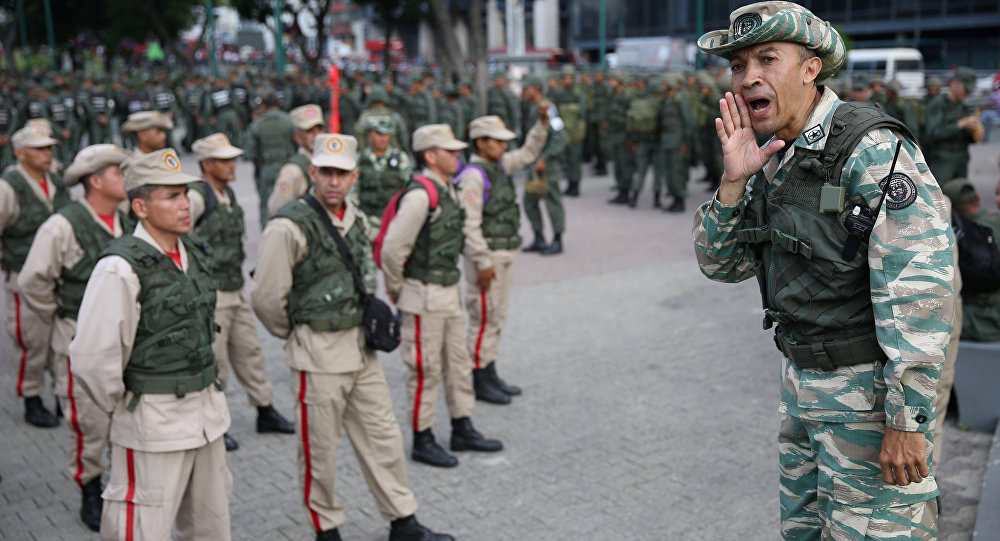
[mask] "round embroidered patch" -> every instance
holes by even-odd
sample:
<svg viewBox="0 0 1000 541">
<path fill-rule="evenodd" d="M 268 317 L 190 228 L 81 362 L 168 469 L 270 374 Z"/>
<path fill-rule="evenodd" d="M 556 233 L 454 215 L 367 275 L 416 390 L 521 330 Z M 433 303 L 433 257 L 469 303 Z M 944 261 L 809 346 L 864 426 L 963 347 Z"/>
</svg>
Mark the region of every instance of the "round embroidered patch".
<svg viewBox="0 0 1000 541">
<path fill-rule="evenodd" d="M 277 188 L 279 192 L 284 194 L 290 192 L 291 188 L 290 184 L 287 182 L 282 182 L 280 183 L 279 183 Z"/>
<path fill-rule="evenodd" d="M 166 153 L 163 158 L 163 164 L 169 169 L 177 172 L 180 168 L 180 164 L 176 156 L 172 153 Z"/>
<path fill-rule="evenodd" d="M 332 153 L 338 153 L 342 150 L 343 146 L 341 139 L 334 137 L 330 137 L 326 142 L 326 149 Z"/>
<path fill-rule="evenodd" d="M 745 13 L 736 19 L 733 23 L 733 31 L 734 39 L 739 39 L 756 29 L 762 24 L 762 19 L 760 15 L 756 13 Z"/>
<path fill-rule="evenodd" d="M 223 134 L 219 134 L 216 139 L 218 144 L 222 146 L 227 146 L 230 144 L 228 138 Z"/>
<path fill-rule="evenodd" d="M 891 180 L 888 176 L 882 179 L 879 184 L 886 194 L 886 205 L 887 209 L 896 210 L 905 208 L 914 203 L 917 197 L 917 190 L 915 184 L 910 177 L 902 173 L 897 172 L 892 174 Z"/>
<path fill-rule="evenodd" d="M 463 193 L 463 197 L 467 202 L 472 203 L 477 202 L 478 196 L 476 192 L 472 190 L 468 190 Z"/>
<path fill-rule="evenodd" d="M 311 107 L 305 110 L 304 113 L 307 118 L 316 118 L 318 115 L 317 110 Z"/>
</svg>

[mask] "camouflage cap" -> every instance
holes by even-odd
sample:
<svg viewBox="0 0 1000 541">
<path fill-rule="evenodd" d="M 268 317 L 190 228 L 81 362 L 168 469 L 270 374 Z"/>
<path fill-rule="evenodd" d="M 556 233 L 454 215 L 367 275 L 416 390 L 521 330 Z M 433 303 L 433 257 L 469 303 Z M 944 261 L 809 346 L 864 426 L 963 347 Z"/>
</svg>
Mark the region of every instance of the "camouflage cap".
<svg viewBox="0 0 1000 541">
<path fill-rule="evenodd" d="M 953 204 L 960 204 L 974 201 L 978 196 L 974 186 L 971 181 L 966 178 L 955 178 L 943 184 L 942 189 L 943 193 L 951 200 Z"/>
<path fill-rule="evenodd" d="M 976 87 L 976 73 L 971 67 L 963 66 L 959 66 L 956 70 L 953 80 L 958 80 L 965 86 L 966 91 L 970 93 L 974 91 Z"/>
<path fill-rule="evenodd" d="M 216 133 L 197 140 L 192 143 L 192 150 L 199 162 L 208 159 L 232 159 L 244 154 L 243 150 L 232 145 L 226 135 L 222 133 Z"/>
<path fill-rule="evenodd" d="M 863 90 L 869 87 L 871 84 L 870 78 L 866 74 L 862 73 L 857 73 L 852 76 L 851 82 L 851 90 Z"/>
<path fill-rule="evenodd" d="M 314 138 L 311 165 L 318 167 L 331 167 L 346 171 L 354 170 L 357 165 L 357 141 L 353 136 L 327 133 L 318 135 Z"/>
<path fill-rule="evenodd" d="M 152 128 L 159 128 L 165 130 L 173 129 L 174 125 L 171 119 L 162 113 L 155 111 L 139 111 L 130 115 L 126 121 L 121 127 L 122 133 L 130 133 L 137 132 Z"/>
<path fill-rule="evenodd" d="M 147 154 L 137 154 L 120 165 L 125 179 L 125 191 L 130 191 L 136 188 L 147 185 L 183 185 L 200 179 L 182 172 L 180 161 L 175 150 L 170 147 L 162 150 Z"/>
<path fill-rule="evenodd" d="M 76 185 L 81 179 L 96 172 L 109 165 L 119 165 L 129 158 L 128 154 L 115 145 L 111 144 L 96 144 L 82 148 L 64 173 L 64 180 L 67 187 Z"/>
<path fill-rule="evenodd" d="M 781 41 L 797 43 L 813 50 L 823 63 L 817 81 L 827 78 L 838 71 L 846 62 L 846 49 L 842 38 L 829 22 L 822 21 L 806 8 L 792 2 L 782 1 L 771 1 L 751 4 L 733 11 L 730 16 L 731 24 L 729 28 L 706 33 L 698 39 L 698 45 L 703 51 L 728 59 L 733 51 L 749 46 L 768 42 Z"/>
<path fill-rule="evenodd" d="M 308 130 L 316 126 L 320 126 L 324 125 L 324 121 L 321 108 L 317 105 L 313 104 L 309 104 L 294 108 L 289 113 L 295 127 L 300 130 Z"/>
<path fill-rule="evenodd" d="M 576 72 L 575 68 L 572 64 L 567 64 L 562 66 L 559 73 L 563 76 L 575 76 Z"/>
<path fill-rule="evenodd" d="M 893 78 L 886 86 L 887 90 L 890 90 L 898 94 L 898 93 L 902 91 L 903 87 L 902 83 L 897 79 Z"/>
<path fill-rule="evenodd" d="M 383 86 L 373 86 L 368 96 L 368 103 L 377 103 L 388 104 L 389 100 L 388 93 Z"/>
<path fill-rule="evenodd" d="M 925 88 L 940 88 L 943 84 L 941 77 L 935 75 L 931 75 L 926 78 L 925 83 Z"/>
<path fill-rule="evenodd" d="M 521 81 L 522 88 L 529 87 L 536 87 L 540 89 L 544 87 L 544 81 L 539 77 L 535 75 L 525 75 Z"/>
<path fill-rule="evenodd" d="M 365 132 L 372 131 L 383 134 L 391 134 L 395 129 L 395 124 L 392 117 L 387 115 L 374 115 L 366 117 L 363 123 L 363 128 Z"/>
</svg>

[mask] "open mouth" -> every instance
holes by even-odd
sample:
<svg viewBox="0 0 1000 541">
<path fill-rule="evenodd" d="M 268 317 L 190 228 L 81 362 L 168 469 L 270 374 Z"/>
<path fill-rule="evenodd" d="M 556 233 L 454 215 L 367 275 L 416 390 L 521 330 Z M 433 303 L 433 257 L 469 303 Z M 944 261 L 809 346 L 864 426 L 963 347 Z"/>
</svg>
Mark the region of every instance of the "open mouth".
<svg viewBox="0 0 1000 541">
<path fill-rule="evenodd" d="M 751 116 L 758 117 L 764 116 L 769 110 L 771 105 L 771 100 L 764 98 L 757 98 L 749 100 L 748 104 L 750 108 Z"/>
</svg>

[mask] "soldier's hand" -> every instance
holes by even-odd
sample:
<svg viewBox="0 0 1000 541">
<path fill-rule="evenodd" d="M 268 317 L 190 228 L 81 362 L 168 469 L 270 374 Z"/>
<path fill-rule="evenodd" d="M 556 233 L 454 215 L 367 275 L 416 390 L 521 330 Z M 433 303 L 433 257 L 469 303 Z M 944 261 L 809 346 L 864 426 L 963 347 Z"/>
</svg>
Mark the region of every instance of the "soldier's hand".
<svg viewBox="0 0 1000 541">
<path fill-rule="evenodd" d="M 539 121 L 544 124 L 549 122 L 549 107 L 551 106 L 551 102 L 547 101 L 542 101 L 536 106 L 539 117 Z"/>
<path fill-rule="evenodd" d="M 8 144 L 10 137 L 9 135 L 2 135 L 4 136 L 0 136 L 0 146 L 4 146 Z"/>
<path fill-rule="evenodd" d="M 745 192 L 746 185 L 751 177 L 762 169 L 772 155 L 782 149 L 785 144 L 783 140 L 777 140 L 764 149 L 758 147 L 755 133 L 751 124 L 748 107 L 742 96 L 727 92 L 724 99 L 719 100 L 721 117 L 715 119 L 716 130 L 722 145 L 723 152 L 724 172 L 718 194 L 719 201 L 723 203 L 733 203 L 740 200 Z"/>
<path fill-rule="evenodd" d="M 493 267 L 477 270 L 477 285 L 482 292 L 488 292 L 491 286 L 491 282 L 496 276 Z"/>
<path fill-rule="evenodd" d="M 920 482 L 929 475 L 925 436 L 924 432 L 908 432 L 896 430 L 886 427 L 879 458 L 883 480 L 888 484 L 895 484 L 901 486 Z"/>
<path fill-rule="evenodd" d="M 544 171 L 546 168 L 546 162 L 544 158 L 539 158 L 536 162 L 534 169 L 535 171 L 540 173 Z"/>
</svg>

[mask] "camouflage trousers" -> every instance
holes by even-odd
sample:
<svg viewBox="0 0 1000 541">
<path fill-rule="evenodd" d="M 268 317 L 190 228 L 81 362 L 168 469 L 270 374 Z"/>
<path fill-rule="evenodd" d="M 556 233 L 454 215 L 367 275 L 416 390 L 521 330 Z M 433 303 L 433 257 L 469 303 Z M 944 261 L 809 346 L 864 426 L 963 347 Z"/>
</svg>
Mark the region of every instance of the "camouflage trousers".
<svg viewBox="0 0 1000 541">
<path fill-rule="evenodd" d="M 872 364 L 838 368 L 833 372 L 799 369 L 786 359 L 783 363 L 782 404 L 780 415 L 779 450 L 781 526 L 782 539 L 798 541 L 815 540 L 855 541 L 872 540 L 933 540 L 937 538 L 937 485 L 933 476 L 904 487 L 886 484 L 882 479 L 879 459 L 885 427 L 884 412 L 885 385 L 881 375 L 881 365 L 874 369 Z M 929 464 L 933 448 L 933 420 L 926 434 Z"/>
</svg>

